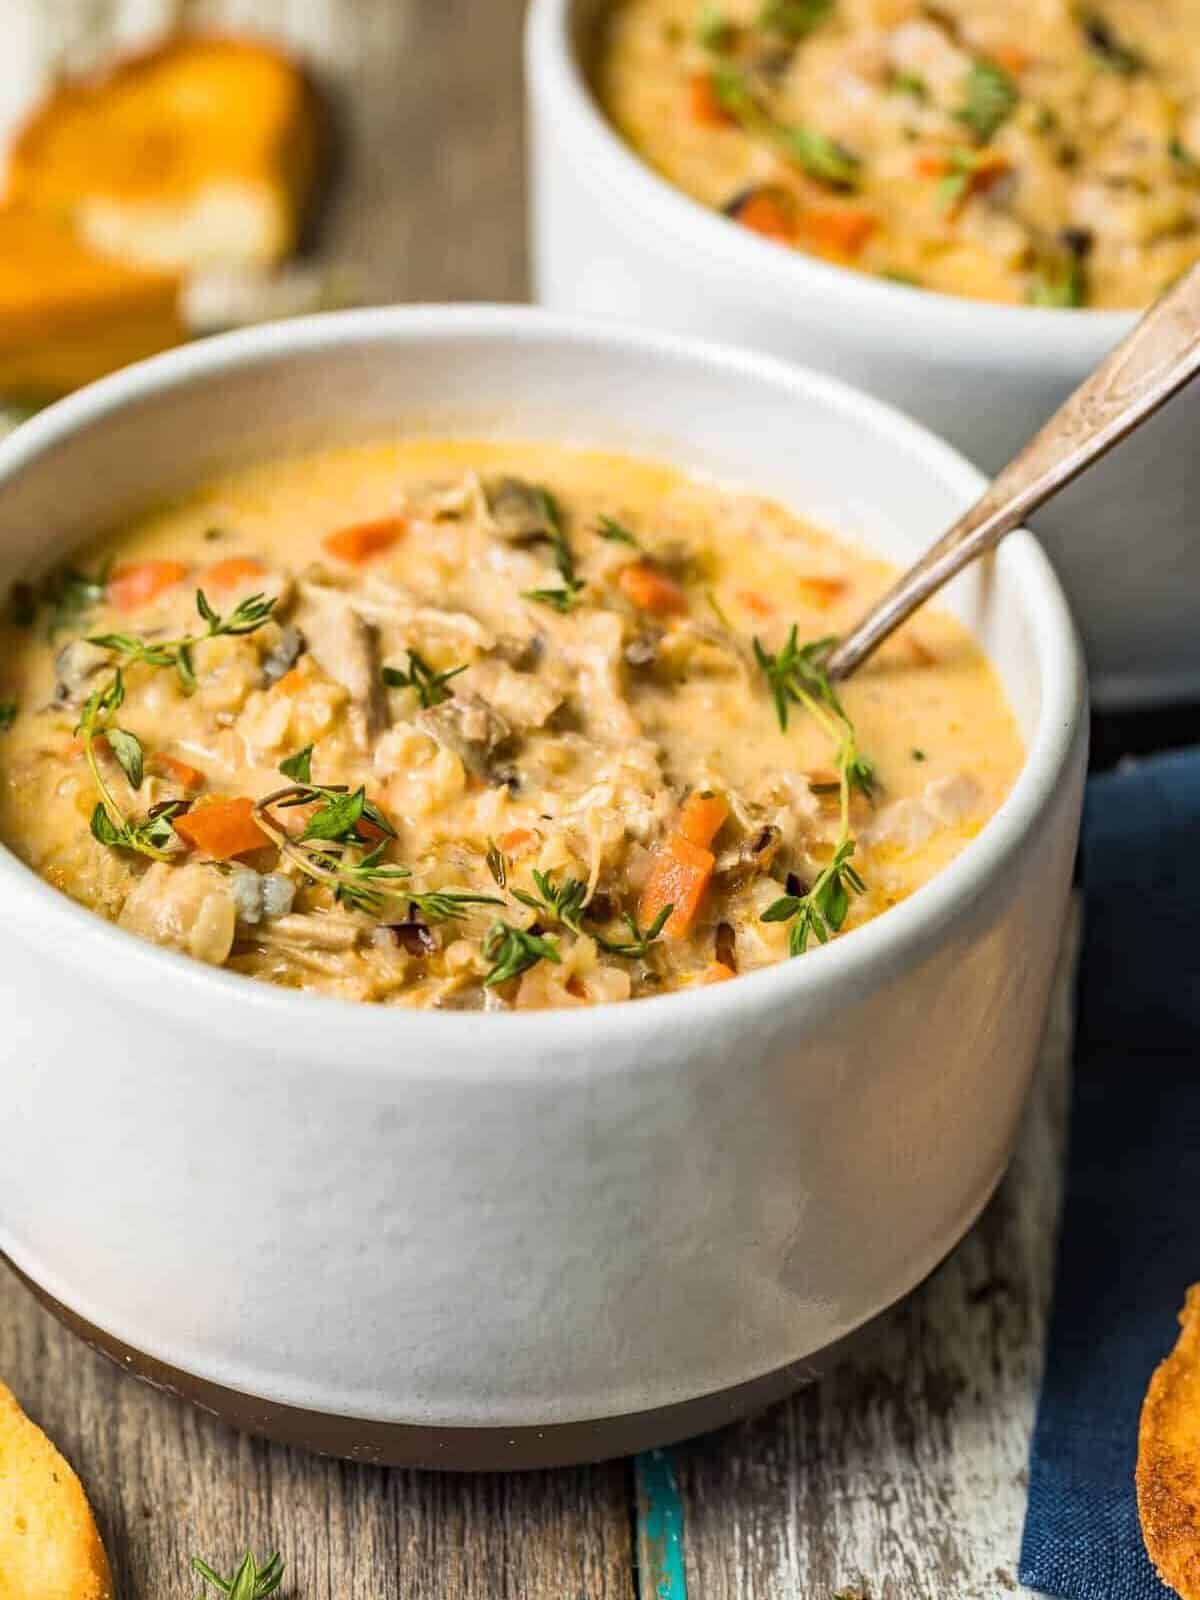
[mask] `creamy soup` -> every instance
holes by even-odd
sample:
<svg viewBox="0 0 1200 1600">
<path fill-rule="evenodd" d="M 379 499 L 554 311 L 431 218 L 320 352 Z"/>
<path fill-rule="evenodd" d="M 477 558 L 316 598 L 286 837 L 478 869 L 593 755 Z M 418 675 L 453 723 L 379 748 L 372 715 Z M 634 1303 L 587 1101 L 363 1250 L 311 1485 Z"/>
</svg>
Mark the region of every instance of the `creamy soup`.
<svg viewBox="0 0 1200 1600">
<path fill-rule="evenodd" d="M 802 523 L 777 504 L 684 478 L 662 465 L 565 449 L 470 442 L 402 442 L 317 454 L 232 475 L 108 538 L 38 585 L 17 585 L 1 642 L 0 837 L 50 883 L 133 934 L 256 978 L 362 1001 L 457 1009 L 588 1005 L 722 981 L 815 948 L 901 902 L 949 861 L 994 813 L 1020 768 L 1023 747 L 993 671 L 965 631 L 946 614 L 924 614 L 836 693 L 820 668 L 824 646 L 890 579 L 889 569 Z"/>
<path fill-rule="evenodd" d="M 940 0 L 718 0 L 614 0 L 594 58 L 598 93 L 613 122 L 636 150 L 672 183 L 763 236 L 837 262 L 912 284 L 996 301 L 1059 306 L 1143 306 L 1200 256 L 1200 0 Z"/>
</svg>

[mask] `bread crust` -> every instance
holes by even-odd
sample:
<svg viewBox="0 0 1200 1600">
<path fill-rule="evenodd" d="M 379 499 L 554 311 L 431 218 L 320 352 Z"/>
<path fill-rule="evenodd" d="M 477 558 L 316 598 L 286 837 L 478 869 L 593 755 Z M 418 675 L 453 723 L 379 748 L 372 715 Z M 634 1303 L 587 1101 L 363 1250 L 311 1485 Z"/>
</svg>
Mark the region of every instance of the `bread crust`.
<svg viewBox="0 0 1200 1600">
<path fill-rule="evenodd" d="M 239 264 L 269 264 L 295 249 L 322 176 L 328 141 L 324 103 L 309 72 L 276 45 L 245 35 L 183 32 L 109 64 L 93 74 L 61 82 L 29 116 L 12 141 L 7 172 L 7 198 L 13 202 L 70 217 L 81 236 L 129 258 L 182 269 L 207 263 L 205 233 L 211 234 L 215 205 L 234 204 L 262 219 L 241 247 L 236 212 L 218 257 Z"/>
<path fill-rule="evenodd" d="M 1141 1412 L 1136 1479 L 1138 1507 L 1146 1548 L 1161 1578 L 1185 1600 L 1200 1600 L 1200 1283 L 1189 1288 L 1180 1318 L 1181 1333 L 1173 1350 L 1154 1372 Z"/>
<path fill-rule="evenodd" d="M 87 1498 L 76 1474 L 44 1433 L 22 1412 L 13 1394 L 0 1382 L 0 1600 L 114 1600 L 110 1568 Z"/>
</svg>

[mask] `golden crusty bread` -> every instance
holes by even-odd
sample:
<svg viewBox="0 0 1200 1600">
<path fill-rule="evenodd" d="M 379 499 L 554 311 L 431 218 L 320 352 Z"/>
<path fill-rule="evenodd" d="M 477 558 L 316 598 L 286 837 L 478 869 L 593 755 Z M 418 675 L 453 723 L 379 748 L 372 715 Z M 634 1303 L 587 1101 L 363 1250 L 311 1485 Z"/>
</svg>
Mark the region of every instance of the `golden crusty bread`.
<svg viewBox="0 0 1200 1600">
<path fill-rule="evenodd" d="M 77 1476 L 47 1437 L 24 1415 L 10 1391 L 0 1383 L 0 1600 L 112 1600 L 113 1589 L 109 1565 L 87 1500 Z"/>
<path fill-rule="evenodd" d="M 278 48 L 246 37 L 181 34 L 88 78 L 62 83 L 32 114 L 11 145 L 6 194 L 11 201 L 71 219 L 83 238 L 100 250 L 135 263 L 179 270 L 215 265 L 269 266 L 294 250 L 317 181 L 323 144 L 321 107 L 309 77 Z"/>
<path fill-rule="evenodd" d="M 180 311 L 180 281 L 175 274 L 135 268 L 97 254 L 76 238 L 68 222 L 20 206 L 0 207 L 0 396 L 37 401 L 54 397 L 132 361 L 167 348 L 187 337 Z"/>
<path fill-rule="evenodd" d="M 1183 1328 L 1173 1351 L 1157 1368 L 1150 1383 L 1141 1414 L 1136 1481 L 1139 1511 L 1146 1548 L 1161 1578 L 1187 1600 L 1200 1600 L 1200 1286 L 1190 1287 L 1180 1319 Z"/>
</svg>

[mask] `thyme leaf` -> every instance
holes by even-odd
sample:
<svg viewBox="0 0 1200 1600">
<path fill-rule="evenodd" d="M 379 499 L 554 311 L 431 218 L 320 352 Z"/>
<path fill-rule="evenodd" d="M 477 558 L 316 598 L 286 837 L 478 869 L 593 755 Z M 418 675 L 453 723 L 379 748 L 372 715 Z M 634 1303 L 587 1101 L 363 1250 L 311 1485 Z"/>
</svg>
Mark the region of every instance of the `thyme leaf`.
<svg viewBox="0 0 1200 1600">
<path fill-rule="evenodd" d="M 11 729 L 15 722 L 19 711 L 18 702 L 14 699 L 0 701 L 0 732 L 6 732 Z"/>
<path fill-rule="evenodd" d="M 963 106 L 954 114 L 956 119 L 967 126 L 982 144 L 986 144 L 1015 111 L 1020 97 L 1017 86 L 1011 75 L 995 62 L 981 57 L 972 66 L 965 81 Z"/>
<path fill-rule="evenodd" d="M 262 1567 L 258 1566 L 252 1554 L 247 1551 L 232 1578 L 223 1578 L 206 1562 L 194 1555 L 191 1561 L 191 1569 L 203 1579 L 205 1584 L 231 1600 L 265 1600 L 279 1589 L 283 1581 L 284 1562 L 278 1553 L 273 1554 Z M 207 1587 L 196 1600 L 203 1600 L 208 1591 Z"/>
<path fill-rule="evenodd" d="M 556 964 L 561 964 L 561 956 L 555 942 L 549 937 L 516 927 L 499 919 L 490 928 L 483 942 L 482 951 L 484 959 L 492 963 L 492 968 L 483 981 L 485 987 L 494 987 L 528 970 L 544 959 Z"/>
<path fill-rule="evenodd" d="M 549 605 L 561 614 L 566 614 L 574 607 L 580 594 L 586 587 L 584 583 L 577 580 L 572 580 L 559 588 L 544 588 L 522 592 L 523 598 Z"/>
<path fill-rule="evenodd" d="M 780 33 L 793 40 L 800 40 L 815 29 L 833 10 L 835 0 L 765 0 L 759 13 L 758 26 Z"/>
<path fill-rule="evenodd" d="M 386 666 L 382 669 L 383 680 L 387 686 L 395 688 L 412 688 L 416 693 L 422 707 L 426 709 L 438 706 L 451 698 L 452 692 L 445 687 L 453 679 L 467 670 L 467 664 L 461 664 L 441 673 L 432 668 L 418 652 L 410 648 L 408 652 L 409 668 L 407 672 L 399 668 Z"/>
<path fill-rule="evenodd" d="M 873 763 L 858 750 L 854 726 L 824 667 L 834 640 L 826 638 L 801 646 L 794 624 L 782 649 L 776 653 L 768 652 L 757 637 L 753 642 L 755 657 L 772 692 L 781 729 L 786 730 L 790 705 L 799 704 L 814 717 L 835 745 L 836 791 L 839 797 L 839 831 L 830 862 L 823 868 L 807 892 L 785 894 L 762 912 L 763 922 L 792 922 L 788 945 L 793 956 L 804 953 L 812 937 L 823 943 L 844 927 L 851 895 L 865 892 L 865 883 L 851 861 L 856 846 L 850 830 L 850 797 L 854 789 L 871 798 L 878 783 Z"/>
<path fill-rule="evenodd" d="M 1074 254 L 1060 260 L 1044 262 L 1035 269 L 1030 280 L 1028 298 L 1030 304 L 1046 308 L 1077 308 L 1085 305 L 1088 297 L 1087 269 L 1084 261 Z"/>
<path fill-rule="evenodd" d="M 618 542 L 640 550 L 639 541 L 633 533 L 616 518 L 606 515 L 599 518 L 594 530 L 598 536 L 610 542 Z"/>
</svg>

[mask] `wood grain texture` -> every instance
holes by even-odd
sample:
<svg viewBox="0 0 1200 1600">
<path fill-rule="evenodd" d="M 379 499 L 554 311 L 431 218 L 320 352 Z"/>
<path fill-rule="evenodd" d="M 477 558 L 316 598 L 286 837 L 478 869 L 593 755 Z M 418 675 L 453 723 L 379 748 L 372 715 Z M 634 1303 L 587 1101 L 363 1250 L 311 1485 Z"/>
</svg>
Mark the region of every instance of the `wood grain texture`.
<svg viewBox="0 0 1200 1600">
<path fill-rule="evenodd" d="M 964 1600 L 1001 1595 L 1011 1584 L 1024 1505 L 1024 1471 L 1050 1275 L 1066 1077 L 1065 1009 L 1061 995 L 1014 1170 L 978 1228 L 939 1273 L 827 1385 L 762 1418 L 677 1452 L 691 1600 L 824 1600 L 862 1574 L 873 1600 Z M 244 1547 L 282 1548 L 294 1600 L 627 1600 L 636 1590 L 631 1472 L 625 1464 L 527 1477 L 448 1478 L 347 1466 L 250 1441 L 171 1399 L 134 1384 L 63 1331 L 0 1269 L 0 1371 L 77 1466 L 94 1500 L 124 1600 L 185 1600 L 196 1592 L 185 1570 L 193 1551 L 230 1566 Z M 0 133 L 59 63 L 96 61 L 114 41 L 131 45 L 172 21 L 223 22 L 278 34 L 317 63 L 337 102 L 344 157 L 316 245 L 322 258 L 351 267 L 363 300 L 519 299 L 527 292 L 518 47 L 522 0 L 4 0 L 4 50 L 0 52 Z"/>
</svg>

